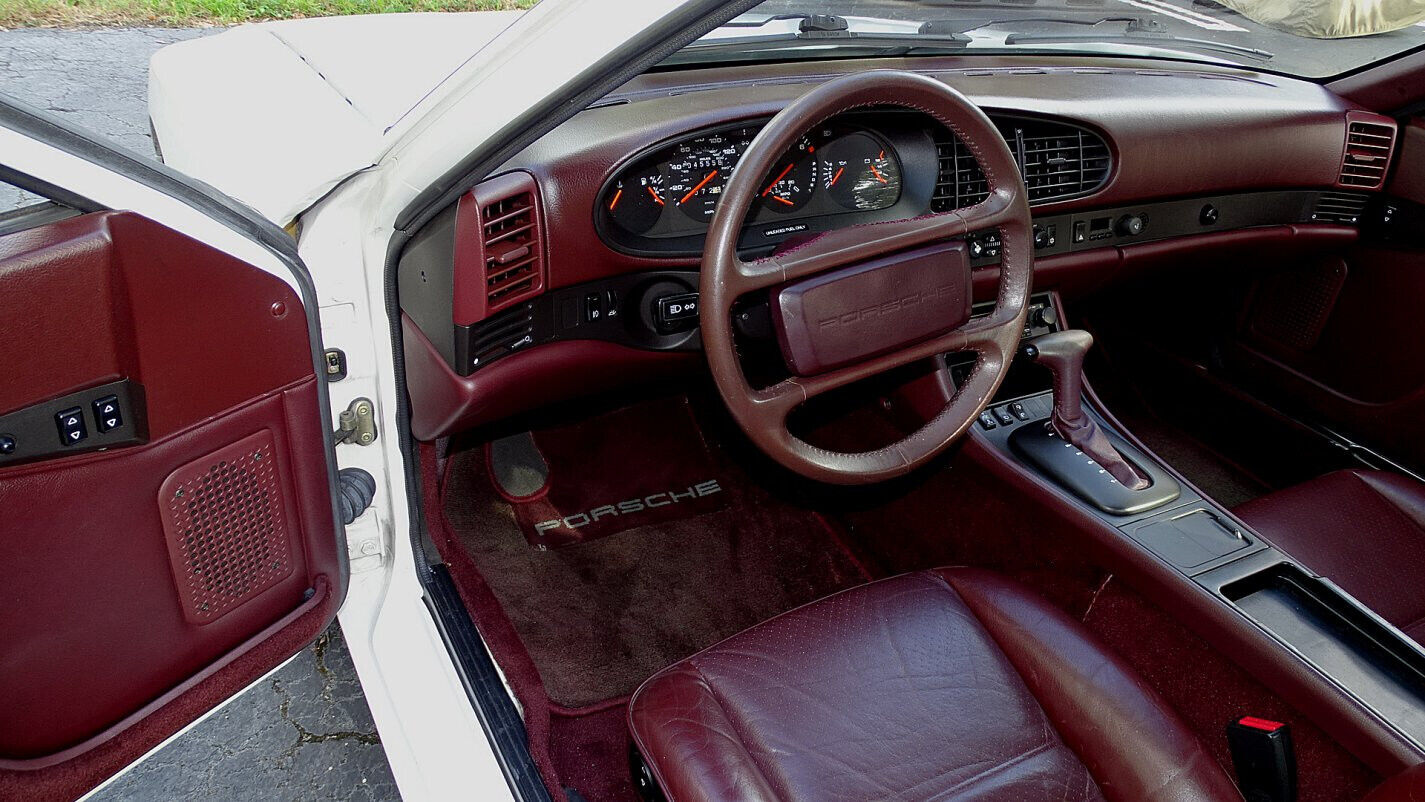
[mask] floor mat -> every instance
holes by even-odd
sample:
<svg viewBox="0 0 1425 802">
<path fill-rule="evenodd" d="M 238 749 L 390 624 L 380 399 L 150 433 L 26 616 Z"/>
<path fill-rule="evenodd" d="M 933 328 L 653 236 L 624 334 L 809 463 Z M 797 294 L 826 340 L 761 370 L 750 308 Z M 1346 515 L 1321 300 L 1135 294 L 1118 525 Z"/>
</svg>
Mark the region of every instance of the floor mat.
<svg viewBox="0 0 1425 802">
<path fill-rule="evenodd" d="M 708 464 L 715 468 L 723 508 L 702 514 L 641 525 L 604 537 L 551 550 L 532 549 L 522 533 L 514 506 L 496 492 L 488 476 L 484 449 L 476 447 L 454 453 L 447 463 L 442 502 L 447 523 L 499 601 L 535 665 L 552 703 L 574 709 L 626 696 L 655 671 L 780 612 L 862 582 L 867 578 L 834 532 L 817 513 L 776 500 L 713 449 Z M 637 405 L 617 420 L 637 419 L 641 408 L 647 420 L 668 421 L 655 402 Z M 610 465 L 608 455 L 589 454 L 590 464 Z M 589 433 L 583 442 L 615 442 Z M 581 426 L 608 425 L 602 416 Z"/>
<path fill-rule="evenodd" d="M 699 430 L 686 398 L 679 397 L 654 400 L 606 413 L 575 424 L 544 429 L 533 433 L 533 442 L 548 467 L 547 484 L 540 491 L 522 498 L 500 493 L 511 506 L 528 542 L 540 549 L 568 546 L 630 529 L 694 517 L 724 507 L 728 502 L 710 451 Z M 489 444 L 485 446 L 486 460 L 494 459 Z"/>
</svg>

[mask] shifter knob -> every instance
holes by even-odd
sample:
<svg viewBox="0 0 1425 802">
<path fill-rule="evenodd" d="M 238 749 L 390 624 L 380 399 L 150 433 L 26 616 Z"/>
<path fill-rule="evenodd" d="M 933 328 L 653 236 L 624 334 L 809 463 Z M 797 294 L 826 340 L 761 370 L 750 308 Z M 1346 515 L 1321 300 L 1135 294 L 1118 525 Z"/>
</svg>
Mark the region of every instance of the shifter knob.
<svg viewBox="0 0 1425 802">
<path fill-rule="evenodd" d="M 1054 377 L 1052 426 L 1060 436 L 1090 457 L 1124 486 L 1134 491 L 1149 487 L 1149 481 L 1124 459 L 1093 419 L 1084 413 L 1082 408 L 1083 370 L 1084 359 L 1094 340 L 1088 331 L 1069 329 L 1036 337 L 1025 345 L 1024 352 L 1026 356 L 1049 369 Z"/>
</svg>

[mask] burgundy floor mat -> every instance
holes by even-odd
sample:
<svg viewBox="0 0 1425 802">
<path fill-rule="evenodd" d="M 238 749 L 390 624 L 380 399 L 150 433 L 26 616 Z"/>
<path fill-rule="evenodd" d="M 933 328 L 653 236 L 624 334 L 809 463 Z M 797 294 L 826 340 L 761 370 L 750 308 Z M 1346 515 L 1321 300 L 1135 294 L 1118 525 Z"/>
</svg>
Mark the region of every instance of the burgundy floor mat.
<svg viewBox="0 0 1425 802">
<path fill-rule="evenodd" d="M 550 468 L 546 489 L 525 498 L 505 497 L 529 543 L 539 549 L 567 546 L 638 527 L 664 524 L 715 511 L 729 504 L 729 493 L 684 397 L 651 400 L 576 423 L 534 432 L 534 442 Z"/>
<path fill-rule="evenodd" d="M 574 709 L 627 695 L 655 671 L 721 639 L 783 611 L 866 580 L 825 520 L 814 512 L 778 500 L 752 482 L 729 461 L 706 449 L 702 458 L 719 483 L 721 508 L 695 516 L 656 520 L 595 540 L 551 550 L 532 549 L 519 529 L 517 510 L 493 489 L 482 448 L 454 452 L 447 465 L 443 496 L 444 514 L 456 540 L 471 559 L 507 614 L 537 668 L 551 702 Z M 687 444 L 687 432 L 669 432 L 666 401 L 654 401 L 588 421 L 583 427 L 657 425 Z M 654 479 L 673 475 L 674 465 L 661 474 L 652 463 L 590 481 L 627 484 L 635 473 Z M 566 442 L 595 442 L 609 434 L 565 433 Z M 547 455 L 552 465 L 562 459 L 577 464 L 576 455 Z"/>
</svg>

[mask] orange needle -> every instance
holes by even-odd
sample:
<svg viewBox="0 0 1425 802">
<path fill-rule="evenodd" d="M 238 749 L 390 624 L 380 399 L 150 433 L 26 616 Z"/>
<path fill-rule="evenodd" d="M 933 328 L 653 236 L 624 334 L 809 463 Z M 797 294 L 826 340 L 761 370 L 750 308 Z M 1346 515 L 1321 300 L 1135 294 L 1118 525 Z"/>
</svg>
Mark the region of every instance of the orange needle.
<svg viewBox="0 0 1425 802">
<path fill-rule="evenodd" d="M 765 197 L 773 191 L 778 183 L 793 169 L 794 164 L 788 164 L 784 169 L 771 183 L 763 192 L 761 196 Z"/>
<path fill-rule="evenodd" d="M 888 183 L 887 179 L 883 177 L 879 171 L 874 164 L 870 165 L 870 166 L 873 173 L 878 180 L 882 183 Z"/>
<path fill-rule="evenodd" d="M 828 186 L 833 186 L 840 178 L 844 171 L 844 167 L 842 167 L 837 170 Z"/>
<path fill-rule="evenodd" d="M 796 204 L 794 202 L 783 197 L 778 195 L 779 196 L 773 196 L 773 199 L 786 205 L 793 206 Z"/>
<path fill-rule="evenodd" d="M 658 194 L 656 190 L 651 186 L 646 187 L 648 191 L 652 196 L 656 203 L 660 205 L 664 205 L 664 201 Z"/>
<path fill-rule="evenodd" d="M 623 190 L 619 189 L 616 193 L 609 205 L 609 209 L 612 211 L 615 208 L 621 197 Z"/>
<path fill-rule="evenodd" d="M 678 205 L 682 205 L 690 199 L 709 182 L 718 175 L 719 170 L 715 170 L 710 173 L 684 196 L 679 200 Z"/>
</svg>

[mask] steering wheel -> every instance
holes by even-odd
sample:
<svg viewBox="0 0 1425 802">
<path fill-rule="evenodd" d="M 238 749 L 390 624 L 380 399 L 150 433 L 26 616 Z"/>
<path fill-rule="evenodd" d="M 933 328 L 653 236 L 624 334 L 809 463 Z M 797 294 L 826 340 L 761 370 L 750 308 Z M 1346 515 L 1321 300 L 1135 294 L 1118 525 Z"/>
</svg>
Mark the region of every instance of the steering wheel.
<svg viewBox="0 0 1425 802">
<path fill-rule="evenodd" d="M 836 484 L 867 484 L 905 474 L 939 454 L 965 432 L 1000 386 L 1024 328 L 1032 275 L 1032 227 L 1025 186 L 1005 140 L 985 114 L 961 93 L 930 77 L 902 71 L 868 71 L 834 79 L 809 91 L 776 115 L 751 142 L 725 187 L 708 232 L 701 268 L 699 312 L 703 344 L 715 384 L 737 423 L 760 448 L 784 466 L 807 477 Z M 987 180 L 989 197 L 971 207 L 942 213 L 835 229 L 762 259 L 743 261 L 736 250 L 745 220 L 773 164 L 813 127 L 835 115 L 858 108 L 889 106 L 919 110 L 940 122 L 971 150 Z M 881 449 L 853 453 L 830 451 L 808 443 L 789 432 L 787 418 L 794 409 L 815 396 L 917 360 L 965 350 L 976 353 L 975 367 L 944 408 L 918 430 Z M 732 328 L 733 302 L 758 290 L 769 290 L 773 321 L 782 355 L 794 375 L 767 388 L 751 387 L 739 361 Z M 989 316 L 971 320 L 971 275 L 964 235 L 997 228 L 1002 244 L 997 306 Z"/>
</svg>

